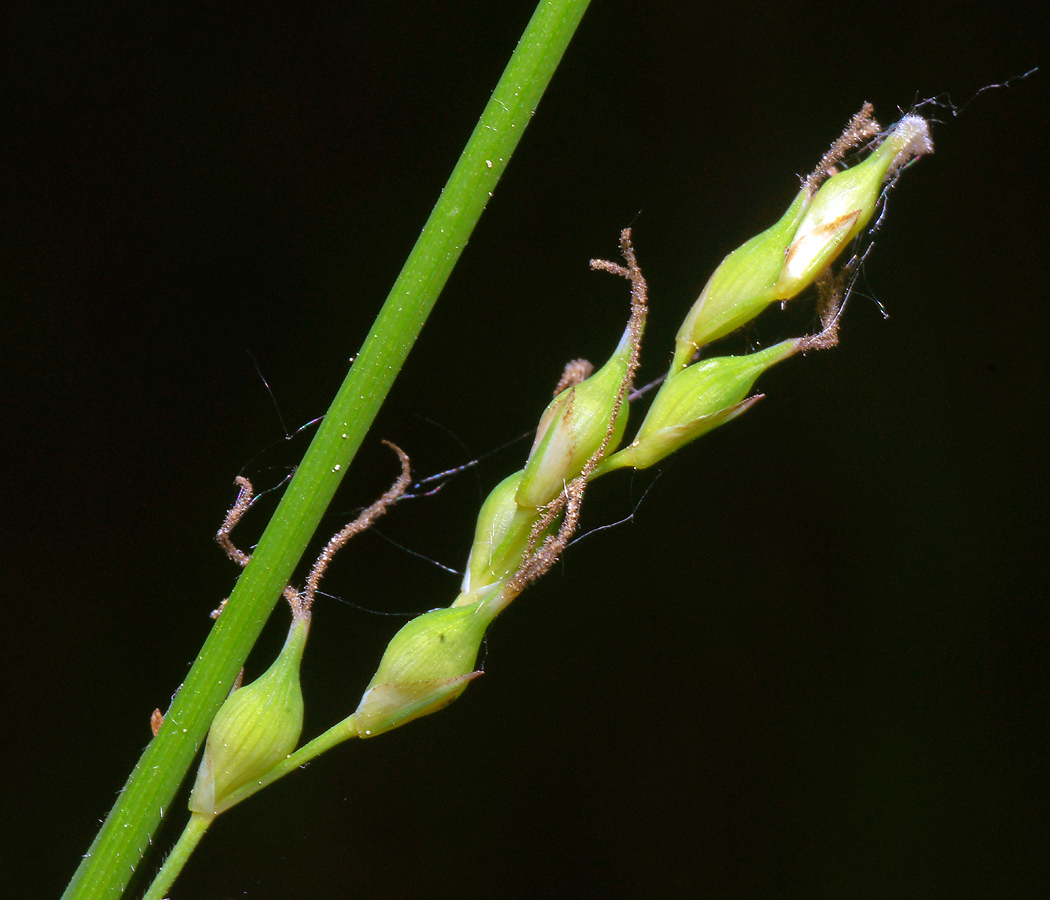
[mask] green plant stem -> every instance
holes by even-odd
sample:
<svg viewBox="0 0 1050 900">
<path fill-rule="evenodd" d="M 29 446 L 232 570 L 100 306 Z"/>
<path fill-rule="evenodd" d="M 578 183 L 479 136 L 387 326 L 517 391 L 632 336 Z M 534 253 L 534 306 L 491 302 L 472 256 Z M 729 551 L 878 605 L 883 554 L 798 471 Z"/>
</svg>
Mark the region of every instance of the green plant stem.
<svg viewBox="0 0 1050 900">
<path fill-rule="evenodd" d="M 163 900 L 166 892 L 178 875 L 208 828 L 214 820 L 215 816 L 193 812 L 182 834 L 144 896 L 142 900 Z"/>
<path fill-rule="evenodd" d="M 588 0 L 541 0 L 434 209 L 257 548 L 165 718 L 162 729 L 139 760 L 113 809 L 63 895 L 63 900 L 97 900 L 120 897 L 204 739 L 208 727 L 299 560 L 488 201 L 588 5 Z"/>
</svg>

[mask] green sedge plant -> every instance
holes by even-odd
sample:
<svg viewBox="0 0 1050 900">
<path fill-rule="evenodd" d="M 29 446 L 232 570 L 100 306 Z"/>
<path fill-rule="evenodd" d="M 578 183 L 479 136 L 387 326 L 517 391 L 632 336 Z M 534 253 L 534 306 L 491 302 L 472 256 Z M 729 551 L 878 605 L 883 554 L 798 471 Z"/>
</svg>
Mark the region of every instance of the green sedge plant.
<svg viewBox="0 0 1050 900">
<path fill-rule="evenodd" d="M 647 287 L 627 229 L 619 238 L 623 264 L 593 259 L 591 267 L 626 278 L 631 285 L 631 312 L 624 333 L 608 360 L 596 372 L 586 360 L 571 361 L 540 421 L 524 467 L 497 484 L 481 507 L 459 595 L 449 604 L 413 618 L 393 636 L 354 712 L 296 751 L 303 713 L 299 674 L 312 600 L 323 572 L 337 550 L 400 498 L 410 481 L 408 457 L 396 447 L 403 469 L 395 486 L 330 541 L 310 573 L 305 590 L 284 589 L 293 613 L 288 638 L 274 665 L 254 682 L 231 693 L 212 724 L 189 803 L 191 820 L 145 898 L 160 899 L 215 817 L 342 741 L 375 737 L 442 709 L 458 698 L 479 674 L 475 663 L 487 628 L 504 609 L 557 561 L 576 528 L 585 491 L 596 478 L 623 468 L 643 469 L 658 463 L 702 435 L 742 414 L 758 400 L 751 387 L 767 369 L 797 354 L 835 346 L 841 305 L 860 258 L 856 254 L 839 266 L 836 262 L 872 219 L 885 186 L 907 162 L 932 150 L 926 121 L 908 115 L 883 135 L 867 105 L 854 119 L 779 221 L 729 255 L 714 273 L 678 331 L 673 360 L 632 440 L 619 450 L 629 420 L 629 396 L 637 370 L 647 308 Z M 772 303 L 793 299 L 816 284 L 821 329 L 749 354 L 702 357 L 710 342 L 750 322 Z M 245 566 L 251 560 L 230 541 L 230 530 L 250 504 L 250 484 L 240 478 L 241 492 L 217 536 L 232 559 Z M 859 143 L 878 144 L 864 161 L 837 171 L 843 157 Z"/>
<path fill-rule="evenodd" d="M 856 269 L 857 255 L 837 267 L 836 262 L 871 220 L 883 189 L 909 160 L 932 150 L 925 121 L 910 115 L 883 134 L 866 106 L 831 148 L 778 223 L 725 258 L 688 314 L 677 336 L 672 364 L 632 441 L 621 448 L 646 316 L 647 290 L 628 232 L 621 234 L 622 264 L 596 260 L 592 266 L 629 280 L 632 310 L 623 336 L 607 362 L 595 372 L 580 360 L 571 363 L 541 421 L 523 468 L 497 485 L 481 508 L 460 594 L 450 604 L 413 619 L 394 635 L 354 713 L 298 749 L 304 706 L 298 680 L 314 593 L 337 549 L 395 503 L 410 481 L 408 458 L 398 449 L 402 475 L 388 492 L 327 544 L 300 592 L 287 582 L 493 190 L 588 3 L 562 0 L 541 3 L 368 337 L 252 557 L 235 548 L 229 533 L 251 504 L 251 487 L 246 481 L 217 538 L 244 571 L 188 677 L 65 893 L 66 898 L 120 897 L 199 747 L 205 746 L 189 802 L 191 820 L 146 896 L 161 898 L 215 817 L 329 748 L 349 739 L 374 737 L 441 709 L 458 698 L 475 677 L 478 648 L 491 621 L 560 557 L 576 527 L 584 492 L 595 478 L 621 468 L 647 468 L 753 405 L 752 386 L 762 371 L 796 354 L 834 345 L 841 304 Z M 710 343 L 746 324 L 771 304 L 792 299 L 812 284 L 818 288 L 821 330 L 745 356 L 702 357 Z M 240 687 L 238 673 L 271 608 L 284 596 L 293 615 L 286 644 L 272 666 L 251 684 Z M 845 157 L 864 144 L 875 148 L 864 162 L 841 169 Z"/>
</svg>

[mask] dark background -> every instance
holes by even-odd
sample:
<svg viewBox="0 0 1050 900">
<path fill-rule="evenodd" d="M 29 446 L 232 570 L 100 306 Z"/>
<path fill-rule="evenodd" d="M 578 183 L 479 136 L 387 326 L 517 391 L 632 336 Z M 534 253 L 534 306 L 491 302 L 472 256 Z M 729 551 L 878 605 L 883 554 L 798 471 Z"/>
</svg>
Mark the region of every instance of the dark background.
<svg viewBox="0 0 1050 900">
<path fill-rule="evenodd" d="M 175 887 L 173 898 L 798 897 L 1046 897 L 1047 611 L 1046 73 L 977 98 L 959 117 L 935 111 L 937 152 L 903 175 L 834 351 L 793 360 L 764 377 L 762 405 L 666 464 L 630 524 L 589 537 L 492 627 L 482 677 L 450 710 L 374 741 L 345 745 L 219 820 Z M 149 716 L 180 684 L 236 574 L 212 541 L 240 471 L 272 488 L 306 447 L 285 434 L 251 353 L 292 429 L 325 411 L 531 13 L 532 2 L 299 5 L 282 12 L 143 4 L 126 11 L 37 7 L 7 29 L 2 259 L 4 467 L 4 879 L 18 897 L 57 897 L 149 736 Z M 679 322 L 723 254 L 775 220 L 833 137 L 866 99 L 886 124 L 917 100 L 947 93 L 959 105 L 981 88 L 1045 63 L 1045 32 L 1003 3 L 920 7 L 606 2 L 595 2 L 323 527 L 326 536 L 387 486 L 396 469 L 380 438 L 403 445 L 420 476 L 461 463 L 532 428 L 566 359 L 607 355 L 628 313 L 625 285 L 586 270 L 589 257 L 615 255 L 618 229 L 631 223 L 652 296 L 642 378 L 662 372 Z M 308 737 L 352 710 L 398 620 L 365 612 L 416 613 L 453 600 L 457 579 L 369 534 L 338 557 L 319 605 L 304 667 Z M 525 442 L 498 455 L 436 497 L 397 507 L 380 525 L 389 538 L 454 567 L 463 565 L 480 496 L 525 459 Z M 584 528 L 625 517 L 654 478 L 618 474 L 590 492 Z M 813 304 L 802 300 L 723 345 L 734 353 L 808 328 Z M 281 611 L 248 663 L 250 678 L 269 664 L 286 630 Z M 258 538 L 276 492 L 241 527 L 242 543 Z M 155 843 L 169 846 L 184 821 L 178 810 Z"/>
</svg>

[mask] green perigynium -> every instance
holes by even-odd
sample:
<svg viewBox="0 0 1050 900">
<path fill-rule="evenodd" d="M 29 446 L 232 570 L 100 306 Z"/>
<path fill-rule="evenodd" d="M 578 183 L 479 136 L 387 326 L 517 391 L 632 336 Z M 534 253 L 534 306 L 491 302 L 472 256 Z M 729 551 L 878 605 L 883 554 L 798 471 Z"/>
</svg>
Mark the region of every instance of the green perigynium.
<svg viewBox="0 0 1050 900">
<path fill-rule="evenodd" d="M 360 737 L 374 736 L 444 708 L 460 695 L 470 681 L 479 674 L 474 668 L 482 637 L 497 611 L 483 598 L 470 605 L 436 609 L 417 617 L 405 625 L 392 639 L 353 717 Z"/>
<path fill-rule="evenodd" d="M 560 495 L 566 483 L 577 477 L 605 439 L 631 355 L 632 343 L 640 337 L 628 327 L 611 357 L 599 371 L 580 383 L 566 388 L 553 400 L 542 415 L 533 446 L 516 493 L 516 500 L 520 506 L 535 510 L 547 505 Z M 610 445 L 615 446 L 622 437 L 627 421 L 627 404 L 623 403 L 619 409 Z"/>
<path fill-rule="evenodd" d="M 501 579 L 512 575 L 517 568 L 525 551 L 531 528 L 536 516 L 536 509 L 519 506 L 516 496 L 524 471 L 520 470 L 505 479 L 493 489 L 482 506 L 475 529 L 475 535 L 461 589 L 464 595 L 472 595 L 479 590 Z"/>
<path fill-rule="evenodd" d="M 916 156 L 933 151 L 927 125 L 924 119 L 914 115 L 904 117 L 864 162 L 830 176 L 813 194 L 808 181 L 779 222 L 730 254 L 714 272 L 678 332 L 672 373 L 684 368 L 697 350 L 752 320 L 770 304 L 795 297 L 824 273 L 848 244 L 869 223 L 886 180 L 892 178 L 903 165 Z"/>
<path fill-rule="evenodd" d="M 597 475 L 625 466 L 641 469 L 651 466 L 705 433 L 746 411 L 758 399 L 746 397 L 756 379 L 769 368 L 795 354 L 799 350 L 798 341 L 791 339 L 749 355 L 717 357 L 702 361 L 672 375 L 663 384 L 637 434 L 629 446 L 607 458 L 599 467 Z"/>
<path fill-rule="evenodd" d="M 207 815 L 213 815 L 224 810 L 224 800 L 235 791 L 263 775 L 294 750 L 301 734 L 304 708 L 299 676 L 300 664 L 309 628 L 309 616 L 294 619 L 285 643 L 278 657 L 266 672 L 253 682 L 232 692 L 213 720 L 189 804 L 190 811 Z"/>
<path fill-rule="evenodd" d="M 776 299 L 789 299 L 807 287 L 829 266 L 845 247 L 870 221 L 885 182 L 913 157 L 933 151 L 927 124 L 922 118 L 912 115 L 903 118 L 887 136 L 877 150 L 862 163 L 832 176 L 823 184 L 811 201 L 786 252 L 783 268 L 774 290 Z"/>
<path fill-rule="evenodd" d="M 775 299 L 774 288 L 783 268 L 786 250 L 810 201 L 806 191 L 802 189 L 781 219 L 771 228 L 751 239 L 727 256 L 709 280 L 676 335 L 676 347 L 672 372 L 685 367 L 698 348 L 733 331 L 758 315 Z"/>
</svg>

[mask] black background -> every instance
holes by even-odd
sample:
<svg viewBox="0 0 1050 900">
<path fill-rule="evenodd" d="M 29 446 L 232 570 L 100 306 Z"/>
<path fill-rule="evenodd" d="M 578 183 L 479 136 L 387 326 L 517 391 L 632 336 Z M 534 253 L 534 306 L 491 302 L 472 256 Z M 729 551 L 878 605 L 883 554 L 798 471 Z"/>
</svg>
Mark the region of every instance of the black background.
<svg viewBox="0 0 1050 900">
<path fill-rule="evenodd" d="M 484 675 L 450 710 L 373 741 L 345 745 L 219 820 L 185 871 L 173 898 L 393 897 L 1046 897 L 1047 517 L 1046 73 L 1039 73 L 933 126 L 937 152 L 903 174 L 835 351 L 792 360 L 764 377 L 765 402 L 666 465 L 630 524 L 589 537 L 490 630 Z M 530 1 L 181 10 L 162 4 L 28 12 L 8 33 L 2 256 L 4 464 L 4 879 L 17 896 L 57 897 L 149 736 L 149 716 L 179 685 L 236 573 L 211 541 L 242 469 L 262 487 L 277 485 L 306 444 L 287 441 L 250 351 L 292 429 L 325 411 L 531 13 Z M 1045 32 L 1004 5 L 640 4 L 607 0 L 593 5 L 324 525 L 325 536 L 386 487 L 396 469 L 380 437 L 403 445 L 421 476 L 463 462 L 533 427 L 567 358 L 608 354 L 628 312 L 625 285 L 586 270 L 589 257 L 615 255 L 618 229 L 630 223 L 652 294 L 642 378 L 661 373 L 679 322 L 721 256 L 778 217 L 804 175 L 865 99 L 887 123 L 916 100 L 949 92 L 954 102 L 1044 62 Z M 365 612 L 414 613 L 452 601 L 458 580 L 370 534 L 337 558 L 318 609 L 303 671 L 309 737 L 352 710 L 398 620 Z M 380 530 L 412 550 L 461 567 L 481 495 L 524 460 L 523 442 L 429 499 L 397 507 Z M 589 495 L 585 529 L 628 515 L 653 473 L 603 479 Z M 809 328 L 813 305 L 802 300 L 723 345 L 735 352 Z M 282 611 L 247 664 L 250 678 L 269 664 L 286 628 Z M 258 537 L 275 493 L 242 526 L 242 543 Z M 183 794 L 156 844 L 169 846 L 182 822 Z"/>
</svg>

